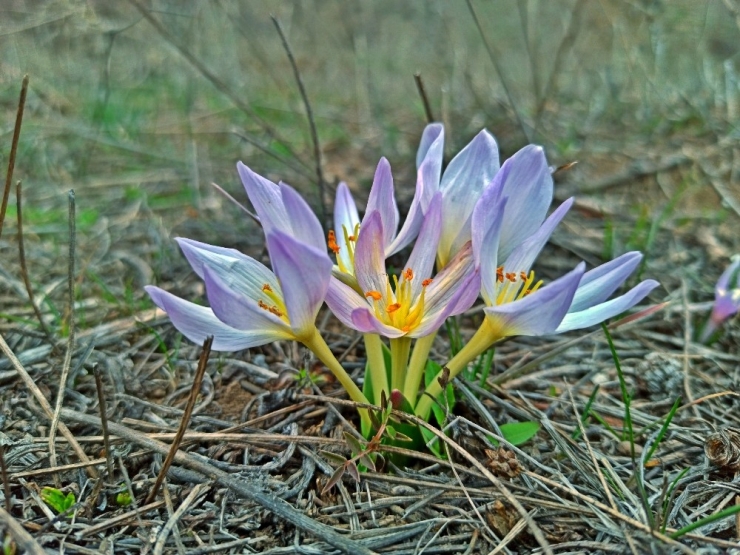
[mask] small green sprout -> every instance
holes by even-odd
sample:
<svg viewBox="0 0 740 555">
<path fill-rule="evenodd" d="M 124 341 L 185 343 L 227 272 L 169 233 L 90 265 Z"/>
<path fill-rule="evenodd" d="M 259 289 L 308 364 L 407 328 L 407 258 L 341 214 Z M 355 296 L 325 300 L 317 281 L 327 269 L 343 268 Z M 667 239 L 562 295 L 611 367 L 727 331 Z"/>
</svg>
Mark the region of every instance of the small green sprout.
<svg viewBox="0 0 740 555">
<path fill-rule="evenodd" d="M 65 513 L 67 511 L 75 504 L 76 498 L 73 492 L 70 492 L 65 495 L 62 491 L 56 488 L 46 487 L 41 490 L 41 496 L 42 500 L 59 514 Z"/>
</svg>

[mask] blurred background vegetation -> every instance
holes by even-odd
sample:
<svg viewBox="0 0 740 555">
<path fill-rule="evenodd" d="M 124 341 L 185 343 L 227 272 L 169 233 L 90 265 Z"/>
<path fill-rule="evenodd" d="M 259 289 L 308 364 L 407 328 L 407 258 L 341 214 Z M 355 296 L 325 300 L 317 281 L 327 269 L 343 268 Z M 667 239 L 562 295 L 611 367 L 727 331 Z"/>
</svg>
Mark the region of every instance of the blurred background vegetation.
<svg viewBox="0 0 740 555">
<path fill-rule="evenodd" d="M 161 216 L 179 234 L 228 243 L 260 245 L 260 233 L 246 235 L 243 215 L 209 186 L 215 181 L 241 201 L 245 200 L 234 165 L 238 159 L 276 181 L 282 179 L 303 191 L 315 206 L 319 203 L 309 125 L 293 72 L 270 15 L 278 18 L 291 46 L 315 116 L 329 203 L 333 185 L 343 179 L 361 194 L 368 187 L 380 155 L 391 161 L 402 201 L 411 198 L 414 180 L 414 151 L 427 118 L 413 76 L 422 76 L 434 117 L 446 124 L 448 157 L 485 126 L 497 136 L 504 158 L 529 142 L 543 143 L 554 166 L 579 161 L 558 187 L 557 198 L 576 193 L 612 227 L 623 224 L 630 230 L 678 213 L 716 225 L 724 221 L 739 198 L 735 153 L 740 93 L 738 89 L 739 3 L 735 0 L 543 0 L 473 1 L 412 0 L 253 2 L 234 0 L 191 1 L 5 0 L 0 9 L 0 97 L 3 158 L 8 155 L 21 79 L 28 72 L 30 85 L 15 177 L 24 181 L 30 231 L 53 233 L 66 225 L 65 191 L 76 189 L 82 228 L 136 207 Z M 583 194 L 599 192 L 591 201 Z"/>
</svg>

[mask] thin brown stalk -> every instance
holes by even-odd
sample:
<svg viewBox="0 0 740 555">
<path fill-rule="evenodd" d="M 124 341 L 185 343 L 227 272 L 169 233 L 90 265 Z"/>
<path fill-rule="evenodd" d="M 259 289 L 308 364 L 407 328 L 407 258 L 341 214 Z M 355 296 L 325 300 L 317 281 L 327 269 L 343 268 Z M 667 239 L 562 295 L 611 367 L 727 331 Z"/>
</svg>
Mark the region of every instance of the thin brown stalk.
<svg viewBox="0 0 740 555">
<path fill-rule="evenodd" d="M 0 207 L 0 236 L 1 236 L 9 198 L 18 145 L 22 122 L 26 98 L 29 79 L 27 73 L 23 78 L 19 101 L 16 116 L 15 124 L 11 146 L 2 203 Z"/>
<path fill-rule="evenodd" d="M 424 107 L 427 123 L 432 124 L 435 120 L 433 114 L 426 91 L 424 83 L 420 73 L 418 72 L 414 74 L 417 90 L 420 96 Z"/>
<path fill-rule="evenodd" d="M 153 502 L 170 467 L 174 460 L 186 431 L 189 425 L 191 416 L 200 390 L 203 377 L 204 376 L 213 341 L 213 336 L 209 336 L 204 342 L 198 365 L 186 407 L 181 418 L 179 428 L 154 484 L 145 501 L 145 505 Z"/>
<path fill-rule="evenodd" d="M 312 110 L 301 75 L 289 44 L 281 26 L 277 18 L 273 14 L 271 18 L 276 28 L 292 68 L 295 80 L 297 84 L 306 112 L 313 146 L 316 176 L 318 182 L 319 204 L 321 211 L 322 221 L 322 225 L 326 226 L 328 222 L 328 214 L 325 202 L 325 182 L 323 174 L 320 144 Z"/>
<path fill-rule="evenodd" d="M 5 506 L 8 513 L 10 513 L 11 509 L 11 501 L 10 497 L 11 495 L 9 483 L 8 479 L 7 466 L 5 460 L 5 452 L 4 445 L 0 444 L 0 470 L 3 483 L 3 487 L 5 499 Z"/>
<path fill-rule="evenodd" d="M 101 418 L 104 446 L 109 479 L 112 479 L 114 471 L 108 427 L 107 414 L 107 407 L 101 375 L 97 363 L 94 364 L 92 369 L 95 381 L 97 394 L 99 403 L 99 410 Z"/>
<path fill-rule="evenodd" d="M 50 464 L 52 468 L 57 466 L 57 462 L 55 446 L 55 439 L 60 417 L 60 412 L 62 408 L 67 379 L 69 375 L 75 344 L 74 293 L 74 286 L 76 243 L 76 207 L 74 191 L 70 190 L 68 194 L 69 216 L 68 214 L 69 236 L 68 270 L 68 339 L 65 357 L 60 378 L 55 408 L 49 432 L 49 452 Z M 56 482 L 59 475 L 55 475 Z"/>
<path fill-rule="evenodd" d="M 23 229 L 22 204 L 22 184 L 19 179 L 16 186 L 17 225 L 17 234 L 19 258 L 21 274 L 28 296 L 31 306 L 43 332 L 53 349 L 56 348 L 54 339 L 41 314 L 40 310 L 35 302 L 33 290 L 30 281 L 26 262 L 25 253 Z"/>
</svg>

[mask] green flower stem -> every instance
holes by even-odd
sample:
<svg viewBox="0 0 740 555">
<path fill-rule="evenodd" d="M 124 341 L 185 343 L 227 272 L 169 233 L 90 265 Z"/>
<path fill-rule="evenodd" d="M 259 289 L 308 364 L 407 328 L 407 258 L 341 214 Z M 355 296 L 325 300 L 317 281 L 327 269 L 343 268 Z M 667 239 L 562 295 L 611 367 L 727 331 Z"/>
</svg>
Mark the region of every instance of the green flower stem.
<svg viewBox="0 0 740 555">
<path fill-rule="evenodd" d="M 498 330 L 494 329 L 486 318 L 473 336 L 457 354 L 444 366 L 442 371 L 435 377 L 426 389 L 415 408 L 416 415 L 423 420 L 428 420 L 433 402 L 441 393 L 443 389 L 439 381 L 443 374 L 445 368 L 449 370 L 448 381 L 454 379 L 466 366 L 503 337 Z"/>
<path fill-rule="evenodd" d="M 392 380 L 391 386 L 393 390 L 403 390 L 409 358 L 409 355 L 412 339 L 406 336 L 390 339 L 390 345 L 392 366 L 392 370 L 391 374 Z"/>
<path fill-rule="evenodd" d="M 403 394 L 410 403 L 415 407 L 419 389 L 430 352 L 437 334 L 436 331 L 431 334 L 417 339 L 413 347 L 403 390 Z"/>
<path fill-rule="evenodd" d="M 365 348 L 370 372 L 369 372 L 372 385 L 372 389 L 374 398 L 372 401 L 376 406 L 380 406 L 382 392 L 386 391 L 386 397 L 389 397 L 390 391 L 385 364 L 385 359 L 383 353 L 383 346 L 381 338 L 378 334 L 365 333 L 364 338 Z"/>
<path fill-rule="evenodd" d="M 350 377 L 336 358 L 317 329 L 314 329 L 312 336 L 307 339 L 302 341 L 332 373 L 346 390 L 352 400 L 357 403 L 370 404 L 362 392 Z M 372 426 L 367 409 L 362 408 L 358 408 L 361 419 L 368 429 Z"/>
</svg>

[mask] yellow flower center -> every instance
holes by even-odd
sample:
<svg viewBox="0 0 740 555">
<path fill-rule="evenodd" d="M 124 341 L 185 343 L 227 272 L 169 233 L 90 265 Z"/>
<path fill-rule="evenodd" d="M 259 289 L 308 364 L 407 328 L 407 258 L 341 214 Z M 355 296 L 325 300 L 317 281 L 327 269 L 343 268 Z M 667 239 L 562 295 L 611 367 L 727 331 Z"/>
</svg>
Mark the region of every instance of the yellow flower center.
<svg viewBox="0 0 740 555">
<path fill-rule="evenodd" d="M 500 305 L 512 302 L 521 299 L 535 291 L 543 284 L 542 280 L 535 281 L 535 273 L 531 270 L 528 275 L 524 272 L 504 272 L 504 266 L 497 267 L 497 290 L 495 298 L 495 304 Z"/>
<path fill-rule="evenodd" d="M 344 260 L 339 255 L 342 248 L 336 241 L 336 234 L 334 230 L 329 230 L 327 237 L 327 243 L 328 247 L 334 254 L 340 271 L 354 276 L 354 259 L 356 243 L 359 235 L 360 227 L 359 222 L 350 233 L 346 226 L 342 226 L 342 231 L 344 239 L 344 243 L 348 251 L 350 267 L 347 267 Z"/>
<path fill-rule="evenodd" d="M 260 299 L 258 301 L 258 306 L 263 309 L 273 314 L 282 320 L 287 324 L 290 324 L 287 315 L 287 310 L 285 306 L 283 298 L 275 292 L 269 284 L 265 283 L 261 290 L 264 295 L 266 300 Z"/>
<path fill-rule="evenodd" d="M 382 323 L 396 328 L 406 333 L 410 332 L 419 325 L 424 314 L 426 287 L 431 283 L 433 279 L 426 279 L 421 282 L 421 292 L 414 296 L 412 283 L 415 278 L 412 268 L 407 268 L 402 272 L 400 281 L 397 275 L 391 276 L 395 287 L 391 287 L 390 279 L 386 277 L 386 288 L 384 292 L 372 290 L 365 292 L 365 296 L 372 304 L 375 315 Z"/>
</svg>

